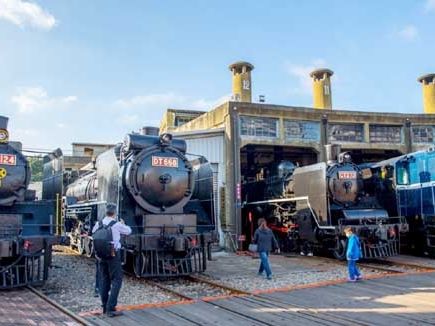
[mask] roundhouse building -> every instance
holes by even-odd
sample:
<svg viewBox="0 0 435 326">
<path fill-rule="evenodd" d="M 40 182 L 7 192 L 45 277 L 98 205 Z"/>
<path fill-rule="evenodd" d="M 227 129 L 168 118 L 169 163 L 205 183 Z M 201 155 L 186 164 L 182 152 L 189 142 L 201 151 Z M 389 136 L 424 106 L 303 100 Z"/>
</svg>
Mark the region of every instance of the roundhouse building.
<svg viewBox="0 0 435 326">
<path fill-rule="evenodd" d="M 160 132 L 170 131 L 177 137 L 186 139 L 189 152 L 204 155 L 211 163 L 216 175 L 217 190 L 215 198 L 221 244 L 232 250 L 240 247 L 248 234 L 246 216 L 242 216 L 243 192 L 243 185 L 248 182 L 262 178 L 265 169 L 270 163 L 285 160 L 304 165 L 315 163 L 324 159 L 324 145 L 338 143 L 343 150 L 351 152 L 354 160 L 358 163 L 381 160 L 417 150 L 425 149 L 435 144 L 435 114 L 434 99 L 430 98 L 435 92 L 434 75 L 426 75 L 418 80 L 424 85 L 424 114 L 408 114 L 334 110 L 332 102 L 331 81 L 332 71 L 328 69 L 319 69 L 310 74 L 313 81 L 313 108 L 254 103 L 251 102 L 251 72 L 254 68 L 252 64 L 245 62 L 237 62 L 230 67 L 233 78 L 233 96 L 231 100 L 199 115 L 191 114 L 190 119 L 186 119 L 186 111 L 170 109 L 164 116 L 161 125 Z M 178 115 L 184 119 L 182 124 L 174 125 Z"/>
</svg>

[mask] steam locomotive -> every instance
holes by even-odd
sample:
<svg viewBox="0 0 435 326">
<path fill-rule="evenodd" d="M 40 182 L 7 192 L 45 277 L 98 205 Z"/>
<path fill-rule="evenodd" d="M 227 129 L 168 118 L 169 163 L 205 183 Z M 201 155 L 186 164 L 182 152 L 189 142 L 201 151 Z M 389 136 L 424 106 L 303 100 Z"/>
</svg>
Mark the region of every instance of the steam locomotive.
<svg viewBox="0 0 435 326">
<path fill-rule="evenodd" d="M 51 262 L 52 245 L 60 240 L 55 234 L 55 202 L 36 200 L 35 191 L 28 190 L 31 174 L 29 162 L 21 152 L 21 143 L 9 141 L 9 134 L 7 128 L 8 118 L 0 116 L 0 289 L 10 288 L 28 285 L 35 285 L 43 283 L 48 277 L 48 269 Z"/>
<path fill-rule="evenodd" d="M 249 185 L 245 191 L 246 204 L 244 211 L 252 221 L 253 216 L 266 217 L 281 241 L 283 249 L 291 250 L 297 248 L 302 243 L 308 243 L 315 247 L 331 251 L 337 259 L 345 259 L 346 239 L 343 233 L 344 227 L 351 226 L 360 238 L 363 258 L 376 258 L 390 256 L 398 254 L 400 233 L 407 231 L 407 225 L 403 219 L 389 216 L 387 212 L 380 204 L 373 189 L 367 186 L 364 180 L 370 178 L 370 170 L 364 170 L 353 163 L 349 153 L 339 153 L 340 149 L 336 146 L 327 145 L 328 161 L 302 167 L 296 167 L 290 162 L 280 162 L 277 169 L 273 168 L 265 180 Z M 259 189 L 258 183 L 262 185 L 264 200 L 257 200 Z"/>
<path fill-rule="evenodd" d="M 126 224 L 132 227 L 132 234 L 124 238 L 122 252 L 126 268 L 135 273 L 137 277 L 175 276 L 204 271 L 211 254 L 210 246 L 215 236 L 215 229 L 213 201 L 213 173 L 210 165 L 203 156 L 191 161 L 186 157 L 186 144 L 184 140 L 173 139 L 169 133 L 159 136 L 128 134 L 123 143 L 99 155 L 93 167 L 87 171 L 73 172 L 63 170 L 61 155 L 47 163 L 47 175 L 44 192 L 52 194 L 63 193 L 64 200 L 62 209 L 67 233 L 73 246 L 88 256 L 93 256 L 92 235 L 91 231 L 94 224 L 104 217 L 106 202 L 118 203 L 118 217 L 124 219 Z"/>
</svg>

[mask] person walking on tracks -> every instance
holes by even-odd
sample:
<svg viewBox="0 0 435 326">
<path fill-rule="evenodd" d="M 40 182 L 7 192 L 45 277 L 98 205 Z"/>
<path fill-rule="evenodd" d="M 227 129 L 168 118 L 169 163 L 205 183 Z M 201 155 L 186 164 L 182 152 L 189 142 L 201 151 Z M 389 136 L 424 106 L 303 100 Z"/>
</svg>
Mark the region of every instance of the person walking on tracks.
<svg viewBox="0 0 435 326">
<path fill-rule="evenodd" d="M 262 277 L 264 270 L 266 273 L 267 279 L 270 280 L 272 279 L 272 271 L 270 266 L 269 257 L 269 252 L 273 250 L 277 251 L 279 254 L 279 246 L 275 237 L 271 229 L 268 228 L 266 220 L 264 218 L 260 218 L 258 221 L 259 228 L 255 231 L 254 236 L 254 243 L 257 244 L 257 250 L 259 254 L 260 258 L 260 266 L 258 274 Z"/>
<path fill-rule="evenodd" d="M 119 223 L 116 219 L 117 205 L 109 202 L 106 206 L 106 216 L 100 221 L 96 223 L 93 229 L 93 240 L 95 253 L 98 260 L 99 268 L 99 288 L 103 311 L 107 316 L 112 317 L 122 315 L 122 312 L 116 310 L 117 301 L 122 282 L 122 275 L 123 277 L 120 249 L 121 249 L 120 236 L 131 234 L 131 228 L 124 224 L 123 219 Z"/>
<path fill-rule="evenodd" d="M 360 243 L 358 236 L 354 234 L 351 227 L 346 227 L 344 230 L 346 237 L 347 235 L 348 241 L 346 253 L 346 257 L 348 262 L 348 271 L 349 275 L 348 282 L 355 282 L 358 280 L 362 279 L 361 274 L 356 264 L 357 261 L 361 258 L 361 254 Z"/>
</svg>

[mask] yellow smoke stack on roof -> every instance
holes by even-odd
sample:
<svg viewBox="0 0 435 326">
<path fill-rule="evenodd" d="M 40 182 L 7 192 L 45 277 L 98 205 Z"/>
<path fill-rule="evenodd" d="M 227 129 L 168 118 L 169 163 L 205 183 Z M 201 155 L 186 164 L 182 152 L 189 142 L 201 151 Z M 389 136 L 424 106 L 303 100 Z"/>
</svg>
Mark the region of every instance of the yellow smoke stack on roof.
<svg viewBox="0 0 435 326">
<path fill-rule="evenodd" d="M 332 109 L 331 79 L 329 78 L 333 75 L 333 71 L 328 69 L 316 69 L 310 73 L 310 76 L 313 80 L 313 107 L 319 109 Z"/>
</svg>

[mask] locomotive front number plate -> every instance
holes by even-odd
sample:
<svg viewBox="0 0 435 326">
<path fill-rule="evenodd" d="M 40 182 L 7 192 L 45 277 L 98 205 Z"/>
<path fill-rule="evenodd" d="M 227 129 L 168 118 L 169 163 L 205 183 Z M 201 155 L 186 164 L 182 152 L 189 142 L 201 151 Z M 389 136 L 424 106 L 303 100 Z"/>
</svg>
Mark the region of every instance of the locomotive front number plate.
<svg viewBox="0 0 435 326">
<path fill-rule="evenodd" d="M 7 165 L 16 165 L 16 155 L 6 154 L 0 154 L 0 164 Z"/>
<path fill-rule="evenodd" d="M 165 167 L 178 168 L 178 158 L 170 157 L 166 157 L 152 156 L 152 166 L 161 167 Z"/>
<path fill-rule="evenodd" d="M 357 173 L 354 171 L 339 171 L 338 174 L 339 179 L 357 179 Z"/>
</svg>

